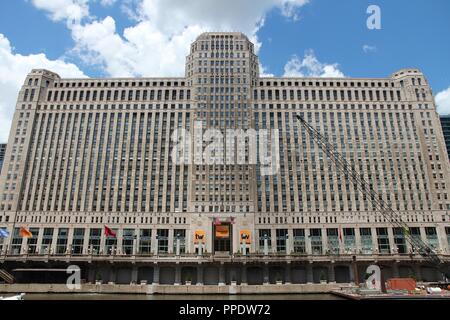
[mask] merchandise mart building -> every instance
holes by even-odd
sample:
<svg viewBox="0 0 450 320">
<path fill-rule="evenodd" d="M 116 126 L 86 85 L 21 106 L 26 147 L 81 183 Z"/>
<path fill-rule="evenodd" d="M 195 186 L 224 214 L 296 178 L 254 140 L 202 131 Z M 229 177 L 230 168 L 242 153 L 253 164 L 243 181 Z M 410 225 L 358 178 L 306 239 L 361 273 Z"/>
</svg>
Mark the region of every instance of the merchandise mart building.
<svg viewBox="0 0 450 320">
<path fill-rule="evenodd" d="M 297 284 L 327 282 L 346 283 L 363 280 L 366 266 L 375 263 L 381 265 L 385 277 L 412 276 L 425 281 L 439 280 L 439 274 L 407 244 L 402 230 L 393 227 L 347 179 L 336 172 L 333 164 L 296 120 L 297 114 L 319 130 L 410 226 L 411 234 L 432 246 L 445 262 L 450 260 L 450 206 L 449 197 L 450 171 L 441 127 L 430 87 L 423 74 L 418 69 L 403 69 L 386 78 L 260 78 L 253 44 L 241 33 L 212 33 L 202 33 L 190 47 L 184 78 L 64 79 L 47 70 L 34 70 L 27 76 L 18 98 L 0 182 L 0 226 L 9 230 L 11 237 L 3 239 L 1 261 L 5 269 L 61 268 L 70 264 L 80 265 L 85 280 L 121 283 L 183 284 L 188 280 L 198 284 L 263 284 L 280 282 Z M 275 174 L 263 175 L 260 163 L 175 163 L 172 158 L 174 129 L 182 128 L 193 132 L 195 123 L 201 123 L 204 129 L 279 130 L 270 144 L 279 145 L 279 160 Z M 20 227 L 25 227 L 33 234 L 32 238 L 21 238 Z M 27 270 L 15 273 L 18 281 L 27 281 Z M 105 237 L 105 225 L 118 235 Z"/>
</svg>

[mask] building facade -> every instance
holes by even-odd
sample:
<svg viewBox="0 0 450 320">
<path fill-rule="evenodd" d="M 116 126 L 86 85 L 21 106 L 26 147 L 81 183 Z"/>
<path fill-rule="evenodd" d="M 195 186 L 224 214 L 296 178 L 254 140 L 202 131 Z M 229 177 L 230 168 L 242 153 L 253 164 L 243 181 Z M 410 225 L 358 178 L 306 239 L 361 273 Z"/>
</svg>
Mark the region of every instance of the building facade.
<svg viewBox="0 0 450 320">
<path fill-rule="evenodd" d="M 367 197 L 335 170 L 333 164 L 296 120 L 298 114 L 324 135 L 410 227 L 412 235 L 430 244 L 448 264 L 450 253 L 449 161 L 431 90 L 424 75 L 418 69 L 403 69 L 386 78 L 260 78 L 254 46 L 243 33 L 210 33 L 201 34 L 192 45 L 186 60 L 185 78 L 63 79 L 49 70 L 34 70 L 27 76 L 18 98 L 0 182 L 0 226 L 9 230 L 11 237 L 3 240 L 1 260 L 7 268 L 14 270 L 19 262 L 34 267 L 79 264 L 87 281 L 99 278 L 104 282 L 127 283 L 144 281 L 157 284 L 181 284 L 189 278 L 196 284 L 228 284 L 234 280 L 239 284 L 287 283 L 350 282 L 362 280 L 366 266 L 375 262 L 381 265 L 386 276 L 411 276 L 428 281 L 437 280 L 439 275 L 407 242 L 402 231 L 394 227 L 375 210 Z M 219 145 L 242 134 L 244 157 L 239 160 L 237 154 Z M 268 170 L 263 164 L 261 152 L 266 146 L 271 156 Z M 185 149 L 179 162 L 172 151 L 181 142 Z M 260 133 L 253 141 L 248 131 L 269 132 L 267 142 Z M 201 142 L 214 141 L 216 148 L 209 154 Z M 185 129 L 191 139 L 180 140 L 176 129 Z M 21 236 L 20 227 L 26 227 L 34 236 L 28 239 Z M 111 228 L 118 236 L 105 236 L 104 226 Z M 257 149 L 256 161 L 250 161 L 252 149 Z"/>
<path fill-rule="evenodd" d="M 441 125 L 447 150 L 447 153 L 450 159 L 450 115 L 442 115 L 444 116 L 440 116 Z"/>
<path fill-rule="evenodd" d="M 0 144 L 0 173 L 3 165 L 3 164 L 6 151 L 6 146 L 8 145 L 4 144 Z"/>
</svg>

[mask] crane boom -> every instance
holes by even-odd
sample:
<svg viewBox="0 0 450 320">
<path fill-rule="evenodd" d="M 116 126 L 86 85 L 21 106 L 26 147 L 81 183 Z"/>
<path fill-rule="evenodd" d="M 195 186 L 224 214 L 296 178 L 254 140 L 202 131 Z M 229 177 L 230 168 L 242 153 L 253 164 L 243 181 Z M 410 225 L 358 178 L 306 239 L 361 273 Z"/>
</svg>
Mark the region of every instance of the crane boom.
<svg viewBox="0 0 450 320">
<path fill-rule="evenodd" d="M 402 229 L 406 241 L 427 261 L 433 265 L 449 279 L 449 272 L 444 270 L 443 264 L 437 253 L 426 243 L 419 238 L 411 235 L 408 225 L 404 222 L 399 214 L 393 210 L 391 206 L 382 199 L 382 198 L 364 178 L 362 174 L 359 174 L 345 158 L 337 152 L 331 143 L 317 130 L 308 123 L 298 114 L 297 119 L 306 130 L 310 136 L 334 164 L 338 173 L 344 175 L 362 194 L 366 195 L 376 210 L 393 226 Z"/>
</svg>

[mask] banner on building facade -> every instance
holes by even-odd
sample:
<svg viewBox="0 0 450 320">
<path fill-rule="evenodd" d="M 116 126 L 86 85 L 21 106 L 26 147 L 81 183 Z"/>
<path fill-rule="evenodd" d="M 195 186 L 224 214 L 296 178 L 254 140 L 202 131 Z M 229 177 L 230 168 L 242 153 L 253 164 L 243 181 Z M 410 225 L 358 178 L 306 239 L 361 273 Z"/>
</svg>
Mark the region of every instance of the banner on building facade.
<svg viewBox="0 0 450 320">
<path fill-rule="evenodd" d="M 196 230 L 194 234 L 194 244 L 198 244 L 201 238 L 202 244 L 206 244 L 206 234 L 204 230 Z"/>
<path fill-rule="evenodd" d="M 251 232 L 250 230 L 240 230 L 240 244 L 242 244 L 245 239 L 245 241 L 246 244 L 250 244 L 251 242 L 250 238 Z"/>
<path fill-rule="evenodd" d="M 225 238 L 229 238 L 230 234 L 230 226 L 228 225 L 217 225 L 215 228 L 215 237 L 221 239 Z"/>
</svg>

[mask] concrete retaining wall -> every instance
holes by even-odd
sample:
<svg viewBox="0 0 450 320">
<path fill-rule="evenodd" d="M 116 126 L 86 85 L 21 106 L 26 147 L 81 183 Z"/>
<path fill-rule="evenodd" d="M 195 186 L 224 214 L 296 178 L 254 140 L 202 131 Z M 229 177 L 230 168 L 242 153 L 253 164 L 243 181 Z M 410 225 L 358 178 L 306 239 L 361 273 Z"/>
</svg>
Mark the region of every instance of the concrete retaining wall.
<svg viewBox="0 0 450 320">
<path fill-rule="evenodd" d="M 213 285 L 204 285 L 200 286 L 192 285 L 130 285 L 108 284 L 94 285 L 96 284 L 83 284 L 80 290 L 69 290 L 65 284 L 0 284 L 0 292 L 4 293 L 95 293 L 112 294 L 110 293 L 127 294 L 165 294 L 169 295 L 184 294 L 226 294 L 286 294 L 321 293 L 327 293 L 340 288 L 343 284 L 294 284 L 272 285 L 236 285 L 238 286 L 226 285 L 221 286 Z"/>
</svg>

